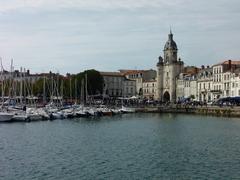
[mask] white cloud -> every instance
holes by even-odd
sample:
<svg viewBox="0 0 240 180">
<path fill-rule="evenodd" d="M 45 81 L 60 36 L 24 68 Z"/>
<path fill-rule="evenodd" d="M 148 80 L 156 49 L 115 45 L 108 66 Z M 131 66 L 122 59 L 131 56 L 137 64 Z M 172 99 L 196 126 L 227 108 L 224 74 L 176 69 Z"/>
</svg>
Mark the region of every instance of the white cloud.
<svg viewBox="0 0 240 180">
<path fill-rule="evenodd" d="M 173 0 L 169 1 L 161 0 L 137 0 L 139 1 L 133 0 L 80 0 L 8 0 L 6 1 L 0 1 L 0 12 L 6 12 L 14 10 L 23 9 L 48 9 L 53 10 L 51 9 L 66 8 L 79 8 L 96 9 L 94 10 L 101 9 L 106 9 L 127 8 L 141 8 L 150 7 L 155 8 L 153 7 L 170 6 L 178 6 L 186 3 L 190 0 Z"/>
<path fill-rule="evenodd" d="M 240 39 L 239 32 L 240 26 L 238 22 L 240 15 L 238 8 L 240 4 L 238 0 L 231 0 L 231 4 L 226 0 L 216 0 L 211 2 L 206 0 L 193 2 L 189 0 L 173 0 L 169 1 L 163 0 L 84 0 L 0 0 L 0 55 L 6 62 L 13 57 L 17 66 L 27 65 L 32 69 L 37 71 L 41 69 L 41 66 L 48 67 L 52 66 L 69 72 L 92 67 L 112 69 L 119 69 L 125 65 L 131 67 L 137 66 L 153 67 L 157 58 L 162 52 L 162 48 L 166 40 L 169 27 L 172 24 L 174 36 L 179 48 L 179 54 L 187 64 L 196 64 L 209 63 L 209 60 L 214 60 L 220 57 L 231 56 L 237 57 L 239 54 L 237 43 Z M 235 39 L 236 44 L 231 41 Z M 220 48 L 221 52 L 217 52 Z"/>
</svg>

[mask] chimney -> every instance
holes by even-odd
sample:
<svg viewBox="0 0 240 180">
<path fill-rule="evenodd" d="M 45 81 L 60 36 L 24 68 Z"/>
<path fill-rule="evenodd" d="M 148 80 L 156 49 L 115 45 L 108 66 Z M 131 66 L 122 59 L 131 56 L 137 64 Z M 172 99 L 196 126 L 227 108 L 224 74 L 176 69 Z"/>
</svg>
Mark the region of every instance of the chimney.
<svg viewBox="0 0 240 180">
<path fill-rule="evenodd" d="M 231 69 L 232 61 L 230 60 L 228 60 L 228 69 Z"/>
<path fill-rule="evenodd" d="M 205 66 L 203 65 L 202 64 L 201 69 L 205 69 Z"/>
<path fill-rule="evenodd" d="M 207 68 L 210 68 L 209 64 L 208 66 L 207 64 Z"/>
</svg>

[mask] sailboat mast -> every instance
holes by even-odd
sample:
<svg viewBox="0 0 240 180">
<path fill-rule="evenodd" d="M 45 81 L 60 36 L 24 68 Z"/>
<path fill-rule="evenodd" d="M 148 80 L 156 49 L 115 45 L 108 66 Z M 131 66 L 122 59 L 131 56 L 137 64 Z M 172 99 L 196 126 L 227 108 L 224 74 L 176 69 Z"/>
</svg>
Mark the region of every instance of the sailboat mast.
<svg viewBox="0 0 240 180">
<path fill-rule="evenodd" d="M 84 104 L 84 79 L 82 77 L 81 86 L 81 100 L 80 98 L 81 104 Z"/>
<path fill-rule="evenodd" d="M 2 81 L 1 85 L 2 97 L 2 106 L 4 102 L 4 84 L 3 71 L 2 59 L 0 56 L 1 64 L 1 83 Z"/>
<path fill-rule="evenodd" d="M 12 95 L 13 79 L 13 59 L 11 59 L 10 73 L 10 77 L 9 90 L 9 95 L 8 93 L 9 99 L 10 99 Z"/>
<path fill-rule="evenodd" d="M 51 76 L 51 103 L 53 100 L 53 93 L 54 89 L 53 84 L 53 73 Z"/>
<path fill-rule="evenodd" d="M 20 69 L 20 102 L 21 106 L 23 102 L 22 99 L 22 95 L 23 83 L 23 79 L 22 66 Z"/>
<path fill-rule="evenodd" d="M 61 102 L 61 106 L 63 106 L 63 78 L 61 81 L 61 98 L 62 98 Z"/>
<path fill-rule="evenodd" d="M 23 85 L 23 93 L 24 103 L 26 106 L 27 102 L 26 98 L 27 92 L 26 87 L 27 89 L 26 76 L 26 70 L 24 67 L 23 74 L 23 80 L 24 78 Z"/>
<path fill-rule="evenodd" d="M 77 79 L 75 77 L 75 103 L 77 103 Z"/>
<path fill-rule="evenodd" d="M 47 103 L 46 102 L 46 78 L 44 74 L 43 83 L 43 104 Z"/>
<path fill-rule="evenodd" d="M 88 92 L 87 88 L 88 84 L 87 79 L 87 73 L 86 71 L 85 78 L 85 90 L 86 98 L 85 96 L 86 99 L 85 101 L 87 105 L 88 101 Z"/>
<path fill-rule="evenodd" d="M 70 76 L 70 100 L 72 104 L 72 78 Z"/>
</svg>

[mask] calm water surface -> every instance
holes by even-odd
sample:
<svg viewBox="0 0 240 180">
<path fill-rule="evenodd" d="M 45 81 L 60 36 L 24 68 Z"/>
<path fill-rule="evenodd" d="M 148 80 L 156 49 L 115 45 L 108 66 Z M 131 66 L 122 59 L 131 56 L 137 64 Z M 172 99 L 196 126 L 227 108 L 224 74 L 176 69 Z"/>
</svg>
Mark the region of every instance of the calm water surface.
<svg viewBox="0 0 240 180">
<path fill-rule="evenodd" d="M 105 179 L 213 179 L 240 179 L 240 119 L 200 116 L 167 114 L 163 115 L 155 114 L 130 114 L 126 115 L 89 120 L 83 119 L 49 121 L 43 122 L 0 124 L 0 179 L 8 180 L 25 179 Z"/>
</svg>

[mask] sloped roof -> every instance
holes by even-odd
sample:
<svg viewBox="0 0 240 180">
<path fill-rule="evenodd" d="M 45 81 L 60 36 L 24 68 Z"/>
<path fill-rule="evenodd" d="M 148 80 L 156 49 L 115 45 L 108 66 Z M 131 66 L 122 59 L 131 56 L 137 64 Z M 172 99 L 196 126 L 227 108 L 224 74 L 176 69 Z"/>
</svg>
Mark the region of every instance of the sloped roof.
<svg viewBox="0 0 240 180">
<path fill-rule="evenodd" d="M 118 70 L 125 75 L 128 75 L 142 73 L 146 71 L 144 70 Z"/>
<path fill-rule="evenodd" d="M 123 73 L 117 72 L 101 72 L 99 73 L 103 76 L 117 76 L 121 77 L 124 76 Z"/>
<path fill-rule="evenodd" d="M 214 65 L 213 66 L 221 65 L 225 65 L 229 64 L 229 60 L 225 60 L 221 62 Z M 231 64 L 234 65 L 240 65 L 240 60 L 231 60 Z"/>
</svg>

